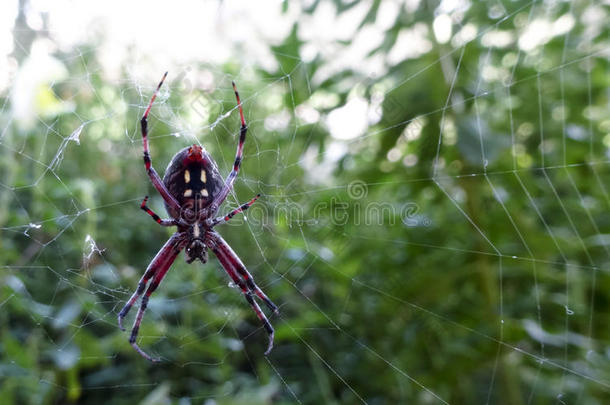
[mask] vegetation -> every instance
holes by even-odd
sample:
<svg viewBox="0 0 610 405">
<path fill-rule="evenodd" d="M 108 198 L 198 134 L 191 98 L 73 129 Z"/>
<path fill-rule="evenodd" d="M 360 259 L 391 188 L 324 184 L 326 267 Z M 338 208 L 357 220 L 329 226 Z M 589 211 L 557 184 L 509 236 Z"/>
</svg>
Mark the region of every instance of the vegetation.
<svg viewBox="0 0 610 405">
<path fill-rule="evenodd" d="M 454 11 L 436 2 L 405 2 L 390 22 L 381 22 L 384 2 L 373 0 L 357 25 L 357 33 L 379 29 L 384 39 L 353 63 L 344 62 L 359 49 L 361 36 L 318 46 L 301 33 L 323 7 L 335 8 L 337 19 L 363 5 L 357 2 L 316 1 L 299 15 L 287 37 L 266 45 L 274 59 L 264 66 L 250 64 L 235 48 L 228 63 L 193 62 L 188 66 L 174 66 L 149 118 L 153 164 L 161 174 L 176 150 L 200 142 L 229 174 L 240 126 L 230 82 L 237 81 L 249 127 L 242 170 L 225 211 L 262 193 L 252 210 L 219 229 L 282 313 L 270 319 L 276 329 L 275 349 L 265 358 L 266 334 L 238 290 L 231 287 L 217 260 L 189 265 L 180 256 L 153 297 L 140 331 L 140 345 L 164 360 L 151 365 L 132 349 L 115 319 L 148 264 L 170 234 L 138 209 L 143 196 L 151 194 L 151 206 L 159 215 L 165 211 L 144 170 L 138 122 L 161 75 L 134 75 L 132 60 L 125 60 L 118 77 L 104 70 L 104 40 L 71 48 L 56 46 L 50 54 L 66 73 L 31 90 L 36 117 L 27 122 L 17 110 L 37 39 L 55 43 L 54 31 L 32 31 L 20 16 L 15 22 L 12 81 L 0 96 L 0 397 L 3 403 L 223 404 L 480 403 L 523 404 L 572 403 L 600 404 L 610 396 L 610 318 L 608 152 L 610 133 L 608 88 L 610 81 L 608 8 L 600 2 L 474 2 Z M 440 29 L 449 23 L 453 33 L 445 39 Z"/>
</svg>

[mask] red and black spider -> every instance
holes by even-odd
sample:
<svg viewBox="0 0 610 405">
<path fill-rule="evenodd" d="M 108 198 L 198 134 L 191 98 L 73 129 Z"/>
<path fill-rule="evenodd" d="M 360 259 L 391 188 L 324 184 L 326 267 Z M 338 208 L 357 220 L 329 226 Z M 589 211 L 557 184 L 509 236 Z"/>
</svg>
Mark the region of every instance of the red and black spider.
<svg viewBox="0 0 610 405">
<path fill-rule="evenodd" d="M 279 309 L 262 291 L 255 283 L 252 277 L 240 259 L 222 237 L 213 230 L 214 226 L 227 222 L 236 214 L 246 210 L 259 198 L 260 194 L 224 216 L 216 217 L 217 211 L 231 190 L 240 168 L 247 129 L 238 92 L 234 83 L 232 83 L 236 98 L 241 120 L 240 136 L 233 168 L 226 180 L 222 179 L 214 159 L 199 145 L 188 146 L 175 154 L 168 166 L 162 181 L 152 166 L 147 135 L 147 118 L 159 90 L 167 75 L 166 71 L 157 87 L 141 120 L 145 167 L 151 182 L 163 198 L 170 219 L 162 219 L 146 205 L 148 196 L 141 202 L 141 209 L 145 211 L 161 226 L 177 226 L 177 232 L 173 234 L 153 259 L 140 280 L 136 290 L 118 315 L 118 326 L 124 331 L 123 320 L 137 299 L 144 293 L 132 330 L 129 342 L 139 354 L 151 361 L 159 361 L 146 353 L 137 345 L 136 341 L 140 325 L 150 296 L 157 288 L 181 250 L 185 249 L 186 263 L 191 263 L 197 259 L 204 263 L 208 260 L 207 248 L 212 250 L 229 276 L 240 289 L 262 323 L 269 336 L 269 342 L 265 355 L 269 354 L 273 346 L 274 329 L 254 299 L 255 294 L 277 315 Z"/>
</svg>

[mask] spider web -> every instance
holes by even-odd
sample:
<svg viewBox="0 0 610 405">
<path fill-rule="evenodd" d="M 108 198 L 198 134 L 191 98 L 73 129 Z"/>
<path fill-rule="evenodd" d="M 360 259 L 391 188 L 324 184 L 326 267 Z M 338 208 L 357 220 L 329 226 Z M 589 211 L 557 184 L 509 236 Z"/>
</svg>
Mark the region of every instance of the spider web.
<svg viewBox="0 0 610 405">
<path fill-rule="evenodd" d="M 20 402 L 14 387 L 30 387 L 32 398 L 155 400 L 216 403 L 470 403 L 598 403 L 610 393 L 607 296 L 608 274 L 608 121 L 610 62 L 607 2 L 494 2 L 477 23 L 466 20 L 471 3 L 446 1 L 433 6 L 433 31 L 418 23 L 398 34 L 384 61 L 372 52 L 400 14 L 425 9 L 419 2 L 386 2 L 374 17 L 374 30 L 363 23 L 371 4 L 336 5 L 322 2 L 310 10 L 272 3 L 261 6 L 190 4 L 192 13 L 152 6 L 148 13 L 176 26 L 154 29 L 134 20 L 141 8 L 121 9 L 126 31 L 112 31 L 122 24 L 108 20 L 110 7 L 80 13 L 97 17 L 63 20 L 67 5 L 49 11 L 34 3 L 16 24 L 4 59 L 0 135 L 2 261 L 0 307 L 3 313 L 2 356 L 3 396 Z M 152 298 L 140 332 L 140 346 L 165 360 L 162 366 L 150 366 L 129 347 L 127 334 L 117 330 L 116 317 L 146 266 L 170 234 L 139 211 L 138 204 L 150 192 L 152 209 L 164 217 L 162 202 L 148 182 L 141 161 L 140 118 L 164 70 L 171 72 L 151 112 L 149 135 L 154 166 L 161 173 L 175 151 L 194 142 L 206 146 L 226 176 L 233 161 L 239 128 L 231 80 L 238 84 L 249 128 L 242 170 L 223 209 L 228 211 L 260 192 L 261 198 L 247 214 L 218 229 L 246 264 L 258 284 L 280 308 L 281 316 L 270 319 L 276 330 L 275 350 L 264 358 L 265 332 L 213 257 L 207 265 L 186 265 L 180 256 Z M 435 92 L 443 82 L 441 102 L 418 104 L 415 90 Z M 103 39 L 76 35 L 94 22 Z M 454 34 L 443 40 L 447 17 L 453 21 Z M 297 57 L 289 50 L 304 40 Z M 338 84 L 330 89 L 323 84 L 332 78 Z M 263 23 L 275 15 L 273 29 Z M 176 376 L 193 382 L 177 385 Z M 291 28 L 299 22 L 299 40 Z"/>
</svg>

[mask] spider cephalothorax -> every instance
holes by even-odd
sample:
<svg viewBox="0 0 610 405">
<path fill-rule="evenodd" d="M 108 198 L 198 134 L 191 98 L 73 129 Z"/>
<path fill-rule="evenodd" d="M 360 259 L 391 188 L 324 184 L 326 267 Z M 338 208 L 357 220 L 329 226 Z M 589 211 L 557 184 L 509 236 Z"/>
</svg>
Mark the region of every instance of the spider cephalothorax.
<svg viewBox="0 0 610 405">
<path fill-rule="evenodd" d="M 232 280 L 240 289 L 262 323 L 269 336 L 269 343 L 265 354 L 269 354 L 273 346 L 274 330 L 253 297 L 259 297 L 275 314 L 279 310 L 254 282 L 251 275 L 233 250 L 212 227 L 227 222 L 236 214 L 246 210 L 256 201 L 259 195 L 224 216 L 216 217 L 219 206 L 223 203 L 232 188 L 240 167 L 247 128 L 239 95 L 233 82 L 233 87 L 237 101 L 241 121 L 240 136 L 233 169 L 226 180 L 223 179 L 213 158 L 198 144 L 183 149 L 176 153 L 169 164 L 162 181 L 152 166 L 149 152 L 147 124 L 147 118 L 158 91 L 166 77 L 166 72 L 156 89 L 141 120 L 145 167 L 152 183 L 163 198 L 170 219 L 162 219 L 147 206 L 148 195 L 142 200 L 141 208 L 162 226 L 177 226 L 177 232 L 173 234 L 153 259 L 140 280 L 136 290 L 118 315 L 119 327 L 124 330 L 122 321 L 138 298 L 143 295 L 129 341 L 136 351 L 149 360 L 158 361 L 145 353 L 137 344 L 136 340 L 140 324 L 148 303 L 149 298 L 158 286 L 181 250 L 185 250 L 186 262 L 191 263 L 198 259 L 204 264 L 208 261 L 208 248 L 216 255 L 221 264 Z"/>
</svg>

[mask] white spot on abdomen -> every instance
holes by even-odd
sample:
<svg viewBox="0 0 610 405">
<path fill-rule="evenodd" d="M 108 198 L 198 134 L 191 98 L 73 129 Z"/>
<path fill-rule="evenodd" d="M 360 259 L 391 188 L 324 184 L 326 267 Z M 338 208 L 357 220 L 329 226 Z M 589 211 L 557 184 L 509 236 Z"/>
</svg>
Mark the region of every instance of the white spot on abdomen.
<svg viewBox="0 0 610 405">
<path fill-rule="evenodd" d="M 190 176 L 190 172 L 187 168 L 187 170 L 185 170 L 184 175 L 185 183 L 189 183 L 191 179 Z"/>
</svg>

